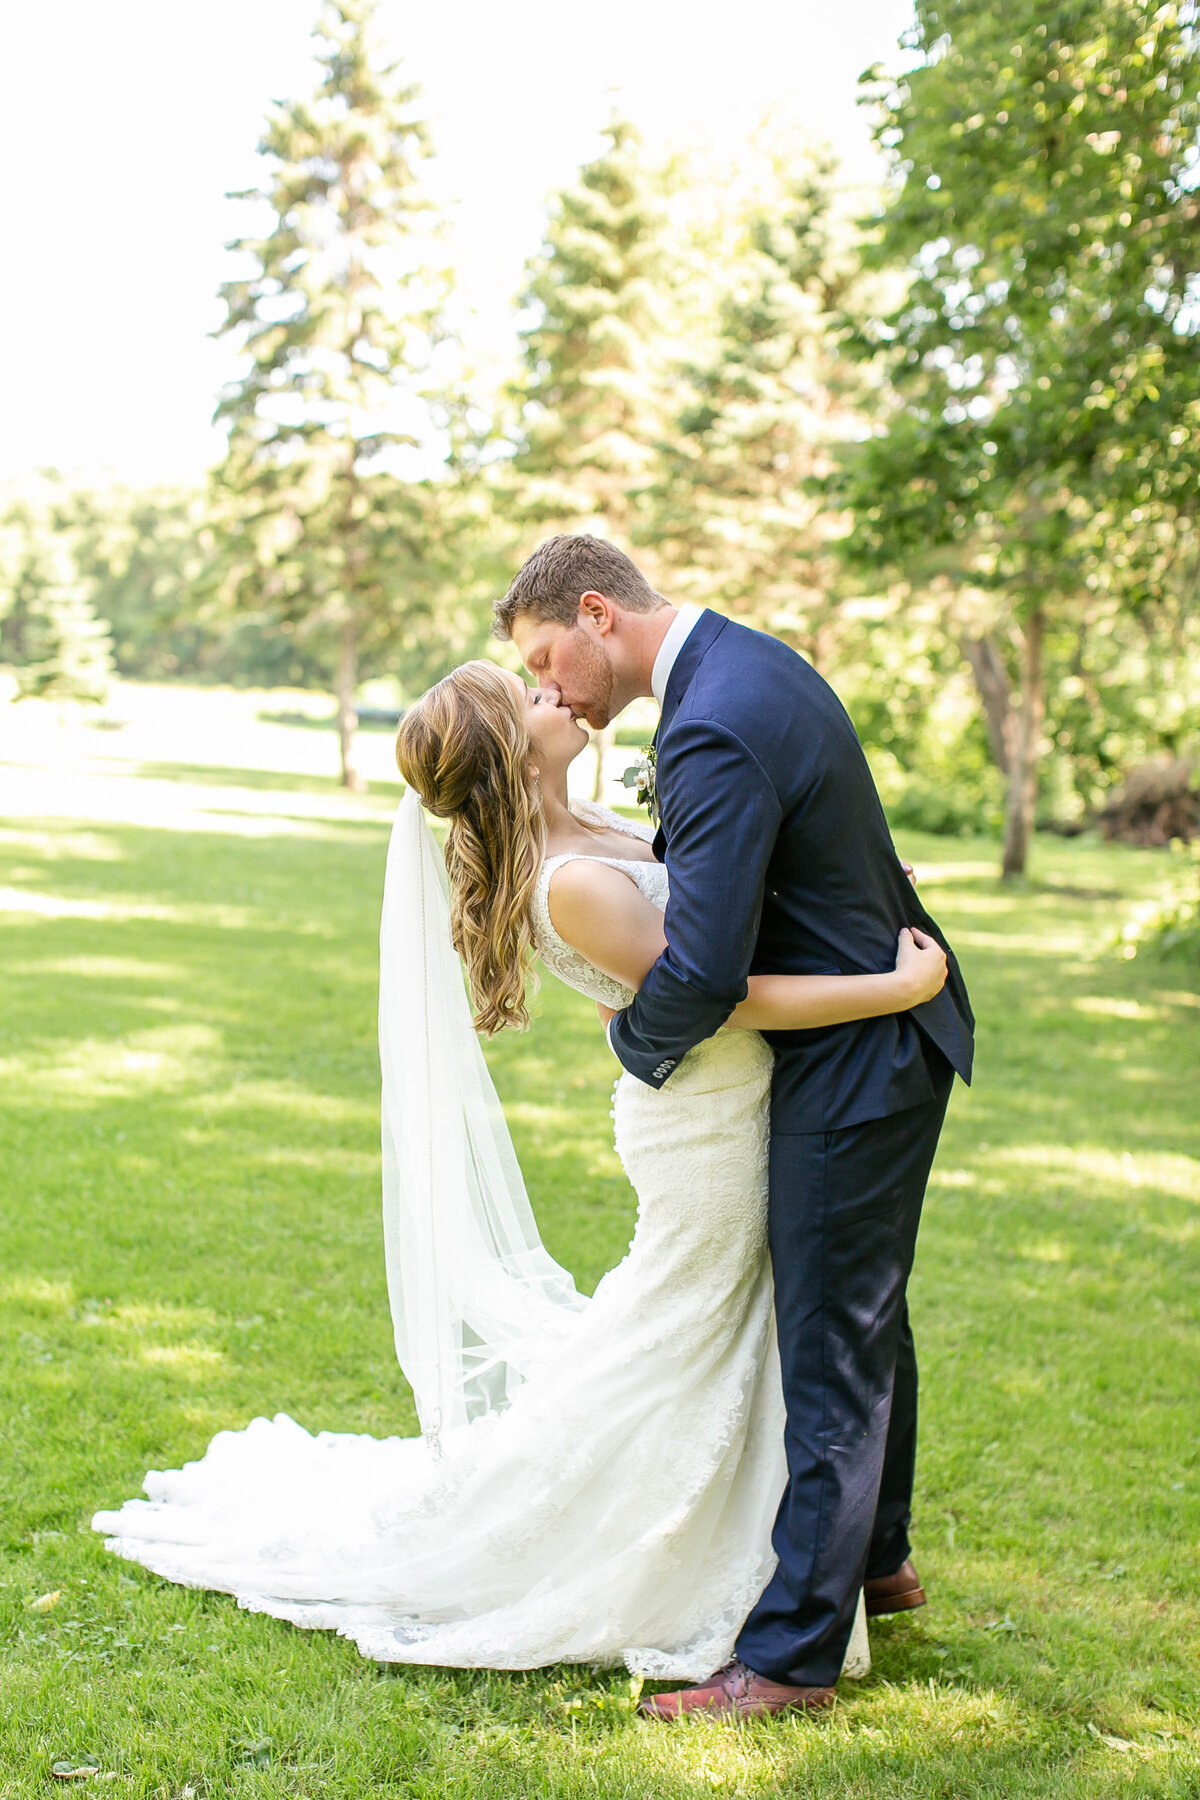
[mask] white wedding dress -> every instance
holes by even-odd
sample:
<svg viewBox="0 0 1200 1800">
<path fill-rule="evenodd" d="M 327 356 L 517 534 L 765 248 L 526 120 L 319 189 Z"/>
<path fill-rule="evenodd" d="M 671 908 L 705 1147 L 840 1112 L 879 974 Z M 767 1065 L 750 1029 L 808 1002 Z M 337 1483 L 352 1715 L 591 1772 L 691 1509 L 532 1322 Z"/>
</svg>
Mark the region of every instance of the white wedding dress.
<svg viewBox="0 0 1200 1800">
<path fill-rule="evenodd" d="M 615 1147 L 638 1198 L 637 1227 L 628 1253 L 588 1299 L 574 1295 L 508 1403 L 430 1440 L 308 1432 L 283 1413 L 216 1436 L 202 1460 L 145 1477 L 148 1497 L 94 1517 L 111 1550 L 179 1583 L 231 1592 L 242 1606 L 308 1627 L 333 1628 L 377 1661 L 518 1669 L 562 1662 L 619 1665 L 653 1678 L 701 1679 L 729 1659 L 738 1629 L 775 1567 L 769 1536 L 785 1479 L 782 1399 L 766 1238 L 766 1156 L 771 1053 L 757 1032 L 726 1029 L 693 1050 L 659 1092 L 624 1073 L 614 1087 Z M 544 864 L 535 905 L 542 962 L 572 988 L 619 1008 L 633 996 L 563 943 L 550 922 L 547 894 L 559 856 Z M 659 908 L 666 906 L 667 872 L 658 863 L 609 859 Z M 861 1600 L 844 1672 L 864 1674 L 870 1662 Z M 629 835 L 652 835 L 613 814 L 579 805 L 578 811 Z"/>
</svg>

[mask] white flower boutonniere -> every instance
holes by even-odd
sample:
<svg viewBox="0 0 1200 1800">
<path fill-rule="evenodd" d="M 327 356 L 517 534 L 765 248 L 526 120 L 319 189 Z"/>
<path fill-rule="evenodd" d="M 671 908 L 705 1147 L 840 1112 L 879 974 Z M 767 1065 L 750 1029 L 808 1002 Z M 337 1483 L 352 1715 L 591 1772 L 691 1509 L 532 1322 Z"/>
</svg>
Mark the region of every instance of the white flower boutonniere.
<svg viewBox="0 0 1200 1800">
<path fill-rule="evenodd" d="M 651 821 L 657 828 L 660 820 L 656 789 L 656 746 L 652 743 L 644 747 L 640 760 L 625 770 L 622 778 L 624 786 L 635 790 L 636 803 L 645 806 Z"/>
</svg>

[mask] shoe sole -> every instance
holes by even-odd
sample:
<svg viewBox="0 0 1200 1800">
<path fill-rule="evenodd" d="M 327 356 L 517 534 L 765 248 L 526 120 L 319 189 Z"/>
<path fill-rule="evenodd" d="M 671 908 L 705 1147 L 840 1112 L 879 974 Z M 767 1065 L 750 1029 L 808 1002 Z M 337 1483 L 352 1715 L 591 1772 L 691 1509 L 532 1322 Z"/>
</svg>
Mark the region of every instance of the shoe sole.
<svg viewBox="0 0 1200 1800">
<path fill-rule="evenodd" d="M 918 1586 L 891 1596 L 865 1601 L 865 1611 L 868 1618 L 886 1616 L 921 1607 L 928 1603 L 924 1589 Z"/>
<path fill-rule="evenodd" d="M 716 1701 L 668 1712 L 657 1707 L 652 1699 L 638 1703 L 637 1711 L 639 1716 L 652 1719 L 662 1723 L 675 1723 L 684 1718 L 702 1715 L 708 1718 L 739 1719 L 762 1716 L 776 1716 L 785 1712 L 815 1714 L 829 1710 L 836 1702 L 836 1694 L 831 1691 L 827 1697 L 801 1702 L 772 1703 L 760 1700 L 741 1704 L 725 1701 Z"/>
<path fill-rule="evenodd" d="M 645 1706 L 638 1706 L 638 1716 L 666 1724 L 674 1724 L 684 1719 L 702 1716 L 709 1719 L 740 1720 L 755 1717 L 776 1717 L 786 1713 L 797 1713 L 814 1716 L 829 1710 L 834 1704 L 833 1700 L 808 1705 L 788 1704 L 774 1706 L 762 1703 L 748 1706 L 703 1706 L 686 1708 L 677 1713 L 670 1713 Z"/>
</svg>

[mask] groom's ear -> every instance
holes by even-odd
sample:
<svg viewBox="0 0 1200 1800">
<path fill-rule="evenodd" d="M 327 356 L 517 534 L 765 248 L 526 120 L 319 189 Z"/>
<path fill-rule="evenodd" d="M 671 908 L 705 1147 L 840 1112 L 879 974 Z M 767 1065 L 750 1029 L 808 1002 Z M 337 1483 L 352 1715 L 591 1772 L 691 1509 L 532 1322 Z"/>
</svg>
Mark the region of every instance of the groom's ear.
<svg viewBox="0 0 1200 1800">
<path fill-rule="evenodd" d="M 610 599 L 596 591 L 587 591 L 581 595 L 579 603 L 580 624 L 588 620 L 602 636 L 608 635 L 614 627 L 616 607 Z"/>
</svg>

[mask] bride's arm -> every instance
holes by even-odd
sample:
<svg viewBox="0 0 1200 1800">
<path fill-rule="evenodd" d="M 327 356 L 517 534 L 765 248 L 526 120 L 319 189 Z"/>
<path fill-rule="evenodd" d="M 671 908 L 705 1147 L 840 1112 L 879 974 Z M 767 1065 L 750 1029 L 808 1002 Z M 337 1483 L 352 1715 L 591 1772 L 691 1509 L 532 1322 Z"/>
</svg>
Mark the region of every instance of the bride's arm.
<svg viewBox="0 0 1200 1800">
<path fill-rule="evenodd" d="M 899 935 L 896 967 L 881 974 L 797 975 L 777 974 L 750 976 L 748 997 L 735 1008 L 725 1024 L 736 1027 L 769 1030 L 803 1029 L 855 1021 L 902 1012 L 933 998 L 945 983 L 947 968 L 945 953 L 932 937 L 916 928 L 903 928 Z"/>
<path fill-rule="evenodd" d="M 901 1012 L 932 998 L 944 984 L 947 960 L 940 946 L 923 932 L 906 929 L 900 933 L 896 968 L 885 973 L 860 975 L 751 975 L 747 999 L 735 1008 L 725 1023 L 733 1027 L 782 1030 L 812 1028 Z M 595 861 L 580 859 L 561 865 L 551 877 L 547 898 L 552 922 L 559 935 L 598 969 L 636 991 L 665 947 L 662 915 L 620 870 Z"/>
</svg>

